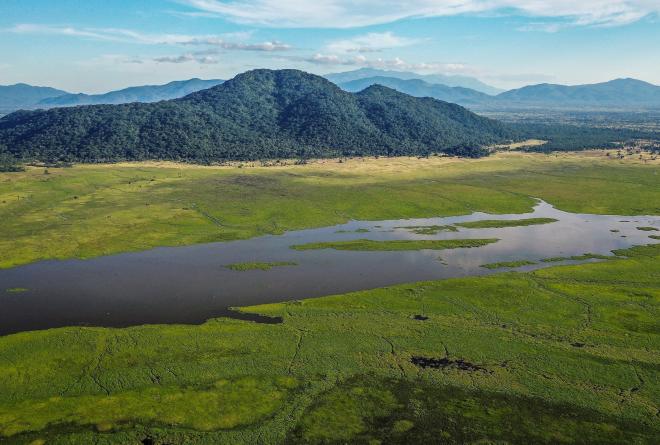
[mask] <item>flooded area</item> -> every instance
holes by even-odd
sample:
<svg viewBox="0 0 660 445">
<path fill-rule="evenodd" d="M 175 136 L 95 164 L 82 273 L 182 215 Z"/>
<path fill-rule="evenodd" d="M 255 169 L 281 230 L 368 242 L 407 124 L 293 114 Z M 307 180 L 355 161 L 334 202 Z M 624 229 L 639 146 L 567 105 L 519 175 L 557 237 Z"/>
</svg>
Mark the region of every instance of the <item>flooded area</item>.
<svg viewBox="0 0 660 445">
<path fill-rule="evenodd" d="M 611 250 L 659 242 L 648 235 L 660 235 L 660 217 L 575 214 L 559 211 L 541 200 L 530 214 L 492 215 L 481 213 L 455 217 L 376 221 L 354 221 L 336 226 L 289 232 L 282 235 L 260 237 L 246 240 L 150 250 L 84 260 L 46 261 L 0 271 L 0 336 L 22 331 L 74 325 L 119 326 L 159 323 L 200 323 L 212 317 L 227 316 L 263 322 L 277 322 L 271 319 L 241 315 L 228 309 L 234 307 L 322 296 L 409 282 L 495 273 L 508 270 L 526 270 L 585 261 L 539 262 L 547 258 L 579 256 L 588 253 L 611 256 Z M 289 246 L 309 243 L 365 239 L 381 241 L 394 240 L 436 240 L 498 237 L 498 242 L 480 247 L 439 250 L 389 251 L 295 250 Z M 430 234 L 418 227 L 451 226 L 458 223 L 488 219 L 513 220 L 524 218 L 553 218 L 558 221 L 546 224 L 498 228 L 457 228 Z M 249 262 L 285 264 L 266 270 L 236 270 L 226 266 Z M 488 263 L 531 262 L 523 267 L 490 269 L 482 267 Z"/>
</svg>

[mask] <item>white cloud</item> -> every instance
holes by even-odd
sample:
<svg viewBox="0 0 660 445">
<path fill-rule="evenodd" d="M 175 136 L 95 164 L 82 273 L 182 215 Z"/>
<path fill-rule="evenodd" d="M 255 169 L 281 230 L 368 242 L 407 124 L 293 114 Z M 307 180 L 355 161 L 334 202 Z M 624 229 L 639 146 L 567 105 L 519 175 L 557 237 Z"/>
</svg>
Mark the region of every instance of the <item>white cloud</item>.
<svg viewBox="0 0 660 445">
<path fill-rule="evenodd" d="M 379 58 L 368 58 L 361 54 L 351 57 L 346 57 L 334 54 L 328 54 L 318 53 L 309 57 L 290 57 L 287 59 L 318 65 L 339 67 L 344 66 L 360 68 L 372 68 L 390 70 L 401 70 L 412 71 L 420 73 L 467 73 L 472 71 L 466 64 L 456 63 L 414 62 L 408 62 L 398 57 L 389 59 Z"/>
<path fill-rule="evenodd" d="M 419 43 L 420 39 L 415 39 L 397 36 L 391 32 L 384 32 L 382 33 L 370 33 L 358 36 L 348 39 L 336 40 L 331 42 L 326 45 L 326 51 L 333 53 L 360 53 L 379 52 L 386 49 L 404 47 L 413 45 Z"/>
<path fill-rule="evenodd" d="M 181 63 L 194 62 L 202 64 L 215 64 L 219 63 L 218 59 L 214 58 L 210 56 L 199 56 L 192 54 L 183 54 L 185 55 L 171 56 L 165 56 L 153 58 L 153 61 L 160 63 Z"/>
<path fill-rule="evenodd" d="M 559 18 L 575 26 L 615 26 L 629 24 L 648 16 L 660 14 L 660 0 L 323 0 L 311 2 L 307 0 L 180 0 L 200 13 L 221 16 L 239 23 L 257 24 L 278 27 L 348 28 L 390 23 L 400 19 L 482 13 L 516 13 L 534 17 Z"/>
<path fill-rule="evenodd" d="M 291 46 L 278 41 L 270 41 L 258 43 L 248 43 L 244 41 L 252 36 L 252 32 L 242 32 L 213 35 L 157 34 L 148 34 L 120 28 L 77 28 L 62 26 L 31 24 L 18 24 L 3 31 L 21 34 L 34 34 L 57 35 L 86 38 L 105 41 L 151 45 L 194 45 L 214 47 L 227 50 L 260 51 L 272 52 L 290 50 Z"/>
</svg>

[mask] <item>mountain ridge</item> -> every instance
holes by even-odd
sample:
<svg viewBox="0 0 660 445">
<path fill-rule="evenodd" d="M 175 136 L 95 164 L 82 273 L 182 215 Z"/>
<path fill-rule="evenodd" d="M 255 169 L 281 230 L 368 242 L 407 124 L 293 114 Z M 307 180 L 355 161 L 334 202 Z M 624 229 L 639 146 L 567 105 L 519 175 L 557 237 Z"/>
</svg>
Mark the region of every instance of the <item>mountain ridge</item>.
<svg viewBox="0 0 660 445">
<path fill-rule="evenodd" d="M 147 103 L 178 98 L 200 90 L 215 86 L 223 82 L 223 80 L 217 79 L 211 79 L 205 80 L 197 78 L 193 78 L 185 80 L 169 82 L 161 85 L 145 85 L 129 87 L 100 94 L 91 95 L 82 93 L 59 96 L 42 100 L 36 105 L 46 107 L 74 106 L 81 105 L 108 104 L 117 104 L 135 102 Z"/>
<path fill-rule="evenodd" d="M 36 111 L 20 111 L 0 119 L 0 141 L 13 156 L 91 161 L 126 159 L 193 159 L 202 161 L 294 157 L 326 157 L 363 154 L 379 155 L 424 154 L 446 152 L 474 156 L 483 154 L 482 146 L 515 138 L 515 132 L 505 124 L 476 115 L 458 105 L 427 98 L 415 98 L 385 87 L 373 87 L 356 94 L 346 92 L 322 77 L 296 70 L 253 70 L 239 75 L 217 86 L 190 94 L 182 98 L 148 104 L 94 105 Z"/>
<path fill-rule="evenodd" d="M 494 95 L 505 91 L 484 83 L 478 79 L 468 76 L 454 75 L 432 74 L 426 75 L 405 71 L 385 70 L 370 68 L 361 68 L 356 70 L 344 72 L 326 74 L 324 77 L 335 83 L 344 83 L 371 77 L 390 77 L 403 80 L 420 79 L 432 84 L 440 84 L 452 87 L 459 87 L 468 88 L 490 95 Z"/>
<path fill-rule="evenodd" d="M 478 104 L 489 101 L 493 97 L 484 93 L 464 87 L 451 87 L 440 84 L 432 84 L 420 79 L 402 79 L 379 76 L 374 77 L 359 79 L 339 84 L 340 87 L 350 92 L 357 92 L 373 84 L 379 84 L 416 97 L 430 97 L 448 102 L 455 103 L 464 106 Z"/>
<path fill-rule="evenodd" d="M 616 79 L 601 83 L 577 85 L 566 85 L 546 83 L 526 86 L 518 89 L 511 90 L 492 96 L 469 89 L 429 83 L 419 79 L 401 79 L 381 76 L 377 77 L 363 78 L 339 84 L 344 89 L 355 92 L 372 84 L 379 83 L 417 97 L 429 96 L 441 100 L 448 101 L 479 110 L 528 109 L 550 108 L 555 109 L 641 109 L 645 108 L 660 109 L 660 87 L 648 82 L 630 78 Z"/>
</svg>

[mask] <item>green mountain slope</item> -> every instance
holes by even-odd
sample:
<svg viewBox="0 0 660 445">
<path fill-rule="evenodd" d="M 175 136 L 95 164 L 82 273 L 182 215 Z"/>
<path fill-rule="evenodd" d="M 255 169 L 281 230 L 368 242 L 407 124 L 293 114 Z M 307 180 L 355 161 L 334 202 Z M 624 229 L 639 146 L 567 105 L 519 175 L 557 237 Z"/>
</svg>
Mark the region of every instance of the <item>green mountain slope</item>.
<svg viewBox="0 0 660 445">
<path fill-rule="evenodd" d="M 242 74 L 218 86 L 197 92 L 180 99 L 148 104 L 99 105 L 13 113 L 0 120 L 0 143 L 16 157 L 94 161 L 126 159 L 185 159 L 201 161 L 309 156 L 420 154 L 448 152 L 472 156 L 482 154 L 481 146 L 512 139 L 516 133 L 504 124 L 478 116 L 459 106 L 427 98 L 415 98 L 381 86 L 375 86 L 356 94 L 346 92 L 322 77 L 295 70 L 254 70 Z"/>
<path fill-rule="evenodd" d="M 458 104 L 465 106 L 487 103 L 493 100 L 493 97 L 475 90 L 469 88 L 457 87 L 451 87 L 440 84 L 432 84 L 420 79 L 400 79 L 392 77 L 378 76 L 359 79 L 339 84 L 342 89 L 351 92 L 357 92 L 376 84 L 388 87 L 409 95 L 417 97 L 430 97 L 444 101 Z"/>
</svg>

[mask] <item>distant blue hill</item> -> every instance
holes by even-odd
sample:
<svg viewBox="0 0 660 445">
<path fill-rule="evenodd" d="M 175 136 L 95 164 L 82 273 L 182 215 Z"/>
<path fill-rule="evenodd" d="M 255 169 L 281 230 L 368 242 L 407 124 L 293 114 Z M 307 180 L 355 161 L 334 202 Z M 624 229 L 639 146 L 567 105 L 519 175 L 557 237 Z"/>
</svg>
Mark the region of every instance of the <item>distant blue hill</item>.
<svg viewBox="0 0 660 445">
<path fill-rule="evenodd" d="M 634 79 L 618 79 L 602 83 L 571 86 L 551 84 L 532 85 L 491 96 L 473 89 L 436 84 L 418 79 L 402 79 L 384 76 L 375 76 L 342 82 L 337 85 L 348 91 L 356 92 L 375 84 L 379 84 L 416 97 L 429 97 L 458 104 L 476 110 L 523 110 L 527 109 L 580 110 L 625 110 L 660 109 L 660 86 Z"/>
<path fill-rule="evenodd" d="M 543 84 L 528 86 L 499 94 L 496 99 L 498 105 L 533 107 L 580 108 L 660 108 L 660 87 L 643 81 L 627 78 L 601 83 L 571 86 L 551 84 Z"/>
<path fill-rule="evenodd" d="M 131 87 L 102 94 L 93 95 L 81 94 L 68 94 L 55 97 L 46 98 L 38 103 L 38 107 L 48 108 L 55 107 L 61 107 L 83 105 L 106 104 L 119 104 L 137 102 L 143 102 L 148 103 L 179 98 L 187 95 L 191 93 L 210 88 L 222 83 L 224 81 L 216 79 L 205 80 L 194 78 L 189 80 L 179 81 L 175 81 L 162 85 L 151 85 Z"/>
<path fill-rule="evenodd" d="M 361 68 L 361 69 L 345 72 L 328 74 L 324 76 L 329 80 L 337 84 L 342 84 L 360 79 L 376 77 L 382 77 L 395 78 L 403 80 L 418 79 L 423 80 L 431 84 L 440 84 L 451 87 L 460 87 L 472 89 L 485 94 L 494 95 L 502 92 L 503 90 L 488 85 L 475 78 L 467 76 L 434 74 L 430 75 L 423 75 L 411 72 L 384 70 L 369 68 Z"/>
<path fill-rule="evenodd" d="M 33 86 L 23 83 L 13 85 L 0 86 L 0 114 L 8 113 L 17 109 L 30 108 L 44 99 L 70 94 L 65 91 L 48 87 Z"/>
</svg>

